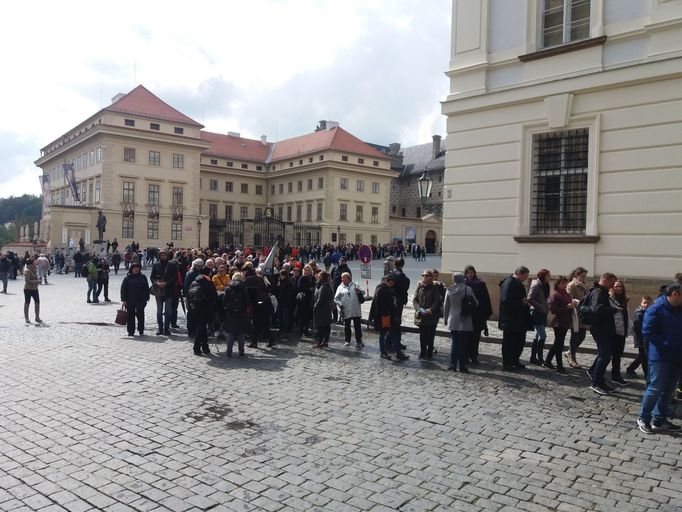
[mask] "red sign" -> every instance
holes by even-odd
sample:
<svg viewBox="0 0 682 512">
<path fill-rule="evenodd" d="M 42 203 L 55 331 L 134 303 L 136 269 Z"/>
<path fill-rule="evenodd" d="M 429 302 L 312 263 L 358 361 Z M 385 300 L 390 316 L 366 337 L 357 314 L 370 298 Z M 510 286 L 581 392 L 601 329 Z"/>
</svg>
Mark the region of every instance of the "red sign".
<svg viewBox="0 0 682 512">
<path fill-rule="evenodd" d="M 372 250 L 368 245 L 364 244 L 359 247 L 358 251 L 358 255 L 361 262 L 366 265 L 371 263 L 372 257 Z"/>
</svg>

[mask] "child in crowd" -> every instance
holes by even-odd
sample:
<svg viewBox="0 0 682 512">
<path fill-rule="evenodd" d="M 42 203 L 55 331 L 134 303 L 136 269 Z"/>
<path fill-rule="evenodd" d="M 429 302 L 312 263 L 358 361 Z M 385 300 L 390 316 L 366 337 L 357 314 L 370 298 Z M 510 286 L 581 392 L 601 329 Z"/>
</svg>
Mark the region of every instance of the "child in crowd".
<svg viewBox="0 0 682 512">
<path fill-rule="evenodd" d="M 653 302 L 651 296 L 646 295 L 641 298 L 640 304 L 634 312 L 633 327 L 634 347 L 638 349 L 638 355 L 626 369 L 626 376 L 633 378 L 638 377 L 635 371 L 641 364 L 644 375 L 648 383 L 647 372 L 647 349 L 645 340 L 643 338 L 642 327 L 645 311 Z"/>
</svg>

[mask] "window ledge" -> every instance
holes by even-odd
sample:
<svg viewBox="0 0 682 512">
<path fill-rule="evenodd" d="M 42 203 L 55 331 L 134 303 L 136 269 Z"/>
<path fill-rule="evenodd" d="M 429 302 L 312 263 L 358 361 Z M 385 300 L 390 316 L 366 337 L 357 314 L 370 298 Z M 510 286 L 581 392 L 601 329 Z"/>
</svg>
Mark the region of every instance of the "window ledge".
<svg viewBox="0 0 682 512">
<path fill-rule="evenodd" d="M 534 52 L 518 56 L 518 59 L 523 62 L 526 62 L 571 52 L 595 46 L 601 45 L 606 41 L 607 37 L 606 35 L 598 37 L 582 40 L 561 45 L 542 49 Z"/>
<path fill-rule="evenodd" d="M 526 235 L 522 236 L 513 236 L 514 240 L 518 243 L 595 243 L 600 240 L 600 236 L 588 235 Z"/>
</svg>

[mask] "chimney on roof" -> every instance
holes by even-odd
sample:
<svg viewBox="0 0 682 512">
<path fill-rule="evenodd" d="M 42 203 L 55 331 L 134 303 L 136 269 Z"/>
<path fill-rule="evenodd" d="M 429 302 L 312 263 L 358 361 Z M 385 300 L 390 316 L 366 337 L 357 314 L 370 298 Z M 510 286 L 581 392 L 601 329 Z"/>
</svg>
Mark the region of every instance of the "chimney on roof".
<svg viewBox="0 0 682 512">
<path fill-rule="evenodd" d="M 339 122 L 335 121 L 327 120 L 326 123 L 326 130 L 328 131 L 334 128 L 338 128 L 339 126 Z"/>
<path fill-rule="evenodd" d="M 113 104 L 115 103 L 125 96 L 125 94 L 123 93 L 119 93 L 112 97 L 111 99 L 111 103 Z"/>
<path fill-rule="evenodd" d="M 240 137 L 240 133 L 238 132 L 231 132 L 231 131 L 226 135 L 238 138 Z"/>
<path fill-rule="evenodd" d="M 264 135 L 261 135 L 261 143 L 264 145 L 266 145 L 267 141 L 267 137 L 264 133 Z"/>
<path fill-rule="evenodd" d="M 315 132 L 321 131 L 322 130 L 326 130 L 327 121 L 325 120 L 320 120 L 315 130 Z"/>
<path fill-rule="evenodd" d="M 398 155 L 400 151 L 401 145 L 400 143 L 392 143 L 390 144 L 389 145 L 389 155 Z"/>
<path fill-rule="evenodd" d="M 433 139 L 432 151 L 433 153 L 431 158 L 436 159 L 441 151 L 441 136 L 439 135 L 433 135 L 432 139 Z"/>
</svg>

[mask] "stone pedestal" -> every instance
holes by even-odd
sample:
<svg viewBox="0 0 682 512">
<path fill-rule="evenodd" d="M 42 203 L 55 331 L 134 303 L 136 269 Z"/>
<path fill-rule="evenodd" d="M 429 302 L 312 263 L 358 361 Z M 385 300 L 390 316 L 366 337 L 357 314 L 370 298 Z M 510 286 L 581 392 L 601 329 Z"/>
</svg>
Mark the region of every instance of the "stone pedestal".
<svg viewBox="0 0 682 512">
<path fill-rule="evenodd" d="M 106 255 L 106 250 L 107 244 L 105 241 L 99 242 L 101 241 L 95 241 L 97 242 L 93 242 L 93 249 L 95 256 L 99 257 L 99 256 L 103 254 Z"/>
</svg>

